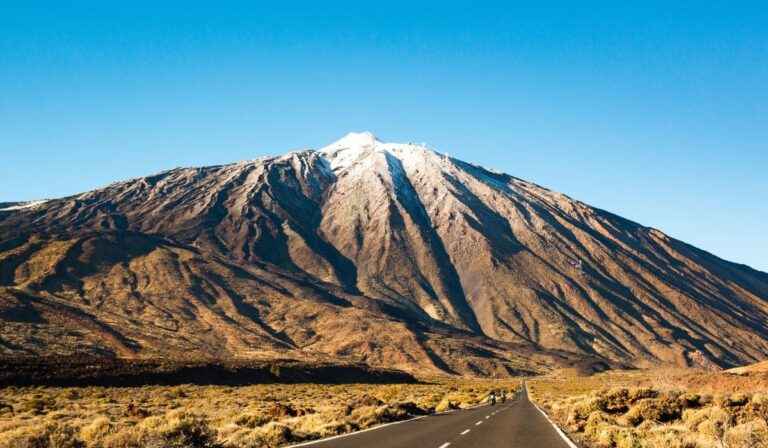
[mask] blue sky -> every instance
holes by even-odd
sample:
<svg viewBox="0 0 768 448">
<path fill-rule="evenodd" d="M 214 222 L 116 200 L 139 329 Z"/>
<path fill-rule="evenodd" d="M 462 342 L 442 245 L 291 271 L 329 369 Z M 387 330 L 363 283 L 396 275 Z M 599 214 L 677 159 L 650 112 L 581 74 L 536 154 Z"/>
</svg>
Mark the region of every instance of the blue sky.
<svg viewBox="0 0 768 448">
<path fill-rule="evenodd" d="M 63 196 L 173 167 L 219 164 L 326 144 L 351 131 L 370 130 L 384 141 L 423 141 L 458 158 L 496 168 L 661 230 L 722 257 L 768 271 L 768 3 L 764 2 L 605 2 L 368 2 L 149 2 L 0 2 L 0 202 Z"/>
</svg>

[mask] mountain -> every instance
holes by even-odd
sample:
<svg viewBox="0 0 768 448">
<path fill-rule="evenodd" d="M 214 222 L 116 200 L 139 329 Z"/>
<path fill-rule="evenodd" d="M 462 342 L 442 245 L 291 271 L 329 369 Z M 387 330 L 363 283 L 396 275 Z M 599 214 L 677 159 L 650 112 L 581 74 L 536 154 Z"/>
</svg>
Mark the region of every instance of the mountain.
<svg viewBox="0 0 768 448">
<path fill-rule="evenodd" d="M 383 143 L 369 133 L 353 133 L 326 147 L 220 166 L 177 169 L 122 182 L 79 195 L 0 210 L 0 354 L 100 354 L 125 357 L 196 357 L 342 359 L 409 370 L 499 375 L 591 360 L 641 366 L 660 362 L 718 368 L 764 360 L 768 348 L 768 274 L 724 260 L 649 228 L 525 181 L 435 152 L 425 145 Z"/>
<path fill-rule="evenodd" d="M 738 374 L 740 375 L 754 373 L 768 373 L 768 361 L 763 361 L 754 364 L 733 368 L 726 371 L 728 373 Z"/>
</svg>

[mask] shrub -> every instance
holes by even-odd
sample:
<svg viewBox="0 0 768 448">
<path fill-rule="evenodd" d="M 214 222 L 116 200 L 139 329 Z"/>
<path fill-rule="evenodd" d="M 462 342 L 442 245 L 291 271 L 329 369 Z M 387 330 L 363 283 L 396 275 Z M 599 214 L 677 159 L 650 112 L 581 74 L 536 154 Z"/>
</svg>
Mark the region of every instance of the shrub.
<svg viewBox="0 0 768 448">
<path fill-rule="evenodd" d="M 246 414 L 241 414 L 235 421 L 236 425 L 244 426 L 250 428 L 254 428 L 262 425 L 271 421 L 272 421 L 272 418 L 266 415 L 262 414 L 257 414 L 250 413 Z"/>
<path fill-rule="evenodd" d="M 640 448 L 642 445 L 640 439 L 637 435 L 627 429 L 623 429 L 618 431 L 615 437 L 615 444 L 616 448 Z"/>
<path fill-rule="evenodd" d="M 602 396 L 608 400 L 615 400 L 624 399 L 628 397 L 628 389 L 621 387 L 615 387 L 608 389 Z"/>
<path fill-rule="evenodd" d="M 177 386 L 170 389 L 165 392 L 165 397 L 168 399 L 172 399 L 185 398 L 188 396 L 187 395 L 182 388 Z"/>
<path fill-rule="evenodd" d="M 441 401 L 435 408 L 435 412 L 439 412 L 437 413 L 443 412 L 454 409 L 458 409 L 459 408 L 459 404 L 446 398 Z"/>
<path fill-rule="evenodd" d="M 361 408 L 353 414 L 357 425 L 362 428 L 369 427 L 378 424 L 404 420 L 419 415 L 424 415 L 427 411 L 419 407 L 412 402 L 396 403 L 395 402 L 376 408 L 371 407 L 367 408 Z"/>
<path fill-rule="evenodd" d="M 14 413 L 13 407 L 11 405 L 3 404 L 5 403 L 0 403 L 0 417 L 12 416 Z"/>
<path fill-rule="evenodd" d="M 633 388 L 629 390 L 627 396 L 628 400 L 632 403 L 642 399 L 653 398 L 658 396 L 658 392 L 652 389 L 648 388 L 644 388 L 636 387 L 638 388 Z"/>
<path fill-rule="evenodd" d="M 596 411 L 602 411 L 606 409 L 606 404 L 605 400 L 599 397 L 590 397 L 578 402 L 573 406 L 572 411 L 576 418 L 585 418 L 591 414 Z"/>
<path fill-rule="evenodd" d="M 69 425 L 61 425 L 57 423 L 50 423 L 42 426 L 28 426 L 5 432 L 0 435 L 0 446 L 7 448 L 85 448 L 84 442 L 78 437 L 76 429 Z"/>
<path fill-rule="evenodd" d="M 292 427 L 292 437 L 295 439 L 324 437 L 331 436 L 355 430 L 361 428 L 358 424 L 354 423 L 348 419 L 344 419 L 340 420 L 331 418 L 320 414 L 316 414 L 302 419 L 297 427 Z M 363 414 L 358 413 L 356 416 L 357 417 Z"/>
<path fill-rule="evenodd" d="M 261 427 L 253 430 L 245 440 L 253 444 L 253 446 L 276 446 L 285 444 L 289 442 L 293 441 L 293 435 L 291 429 L 287 426 L 283 424 L 275 422 L 271 422 Z"/>
<path fill-rule="evenodd" d="M 66 399 L 69 400 L 76 400 L 80 398 L 80 394 L 77 390 L 73 389 L 68 389 L 68 390 L 64 392 L 61 396 L 61 397 Z"/>
<path fill-rule="evenodd" d="M 144 418 L 148 416 L 148 412 L 141 408 L 137 405 L 133 403 L 129 403 L 124 409 L 123 414 L 128 417 L 135 418 Z"/>
<path fill-rule="evenodd" d="M 588 418 L 584 427 L 584 433 L 592 438 L 599 447 L 613 447 L 615 438 L 620 429 L 610 417 L 610 416 L 599 411 L 594 411 Z"/>
<path fill-rule="evenodd" d="M 368 394 L 364 394 L 358 401 L 357 399 L 357 405 L 362 406 L 379 406 L 384 403 L 383 402 L 375 397 L 372 396 Z"/>
<path fill-rule="evenodd" d="M 617 387 L 609 390 L 602 395 L 605 400 L 605 408 L 606 412 L 613 414 L 625 413 L 628 409 L 628 395 L 629 391 L 625 388 Z"/>
<path fill-rule="evenodd" d="M 279 403 L 274 403 L 268 412 L 269 416 L 270 416 L 274 419 L 278 419 L 286 417 L 294 417 L 297 415 L 297 411 L 290 405 Z"/>
<path fill-rule="evenodd" d="M 85 448 L 85 443 L 79 438 L 77 429 L 70 425 L 51 425 L 48 435 L 49 446 L 59 448 Z"/>
<path fill-rule="evenodd" d="M 172 412 L 165 416 L 151 417 L 144 420 L 133 430 L 113 440 L 109 440 L 108 448 L 131 448 L 135 446 L 154 446 L 166 448 L 208 448 L 219 447 L 215 442 L 216 432 L 208 424 L 205 418 L 185 412 Z"/>
<path fill-rule="evenodd" d="M 714 396 L 712 402 L 717 406 L 722 407 L 726 407 L 730 406 L 730 401 L 728 397 L 721 394 L 717 394 L 719 395 Z"/>
<path fill-rule="evenodd" d="M 682 415 L 682 419 L 686 426 L 692 430 L 695 430 L 699 424 L 708 419 L 713 408 L 704 408 L 702 409 L 691 409 L 684 411 Z"/>
<path fill-rule="evenodd" d="M 393 400 L 404 395 L 405 387 L 401 385 L 389 385 L 379 389 L 378 393 L 374 394 L 376 398 L 377 398 L 383 402 L 388 402 Z"/>
<path fill-rule="evenodd" d="M 753 421 L 738 425 L 731 428 L 726 432 L 725 439 L 731 447 L 763 447 L 768 446 L 768 427 L 764 421 L 758 421 Z"/>
<path fill-rule="evenodd" d="M 742 406 L 746 405 L 749 401 L 749 397 L 742 393 L 735 393 L 729 397 L 728 401 L 728 405 L 733 407 L 738 406 Z"/>
<path fill-rule="evenodd" d="M 637 425 L 645 421 L 667 422 L 676 419 L 680 417 L 680 410 L 675 403 L 669 400 L 663 400 L 648 398 L 640 400 L 632 406 L 626 416 L 627 422 L 632 425 Z"/>
<path fill-rule="evenodd" d="M 711 436 L 721 440 L 731 425 L 732 419 L 731 415 L 724 409 L 717 407 L 711 407 L 695 411 L 687 411 L 684 416 L 687 426 L 703 434 Z"/>
<path fill-rule="evenodd" d="M 112 429 L 112 425 L 108 418 L 104 417 L 100 417 L 80 429 L 79 435 L 82 440 L 87 443 L 89 447 L 94 447 L 98 448 L 102 446 L 105 439 L 110 433 Z"/>
<path fill-rule="evenodd" d="M 19 407 L 20 412 L 26 412 L 41 413 L 45 410 L 54 406 L 56 401 L 50 397 L 34 397 L 22 403 Z"/>
<path fill-rule="evenodd" d="M 379 407 L 364 407 L 362 408 L 355 409 L 351 416 L 349 417 L 353 423 L 357 426 L 361 428 L 367 428 L 380 423 L 380 418 L 381 414 L 382 413 L 378 412 Z"/>
<path fill-rule="evenodd" d="M 103 448 L 144 448 L 142 437 L 134 428 L 125 428 L 117 432 L 109 435 L 104 440 L 102 444 Z"/>
<path fill-rule="evenodd" d="M 677 400 L 683 408 L 695 408 L 701 405 L 700 401 L 701 399 L 700 395 L 693 393 L 685 393 L 678 396 Z"/>
</svg>

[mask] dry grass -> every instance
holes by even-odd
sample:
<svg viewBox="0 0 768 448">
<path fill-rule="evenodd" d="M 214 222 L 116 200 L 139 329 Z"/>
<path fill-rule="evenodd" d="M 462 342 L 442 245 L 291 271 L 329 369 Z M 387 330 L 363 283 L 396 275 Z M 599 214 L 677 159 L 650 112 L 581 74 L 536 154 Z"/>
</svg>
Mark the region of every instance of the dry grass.
<svg viewBox="0 0 768 448">
<path fill-rule="evenodd" d="M 520 381 L 513 380 L 442 381 L 427 384 L 371 385 L 367 384 L 333 385 L 306 384 L 298 385 L 273 384 L 238 387 L 185 385 L 176 387 L 150 386 L 135 388 L 98 387 L 68 388 L 33 387 L 0 389 L 0 447 L 114 448 L 165 447 L 271 447 L 343 433 L 428 413 L 478 404 L 485 400 L 490 387 L 515 390 Z"/>
<path fill-rule="evenodd" d="M 724 373 L 714 374 L 673 369 L 655 370 L 609 372 L 589 377 L 579 377 L 571 372 L 564 371 L 531 381 L 529 388 L 535 400 L 574 438 L 586 446 L 630 448 L 749 448 L 768 447 L 768 400 L 763 392 L 768 384 L 768 377 L 734 377 Z M 741 392 L 744 383 L 753 385 L 750 393 Z"/>
</svg>

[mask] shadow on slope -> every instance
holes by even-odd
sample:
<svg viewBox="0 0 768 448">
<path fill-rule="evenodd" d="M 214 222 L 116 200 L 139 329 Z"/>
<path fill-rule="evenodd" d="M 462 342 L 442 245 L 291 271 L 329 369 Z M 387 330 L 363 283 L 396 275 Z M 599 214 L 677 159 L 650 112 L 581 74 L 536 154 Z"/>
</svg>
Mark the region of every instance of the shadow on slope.
<svg viewBox="0 0 768 448">
<path fill-rule="evenodd" d="M 88 386 L 113 386 L 130 387 L 146 385 L 174 385 L 185 384 L 208 385 L 240 385 L 274 383 L 319 383 L 334 384 L 357 383 L 379 384 L 396 383 L 417 383 L 416 379 L 408 373 L 392 369 L 375 369 L 363 364 L 306 364 L 294 360 L 256 361 L 222 360 L 176 361 L 153 359 L 131 359 L 89 356 L 0 356 L 0 386 L 34 386 L 38 385 L 59 387 Z"/>
</svg>

